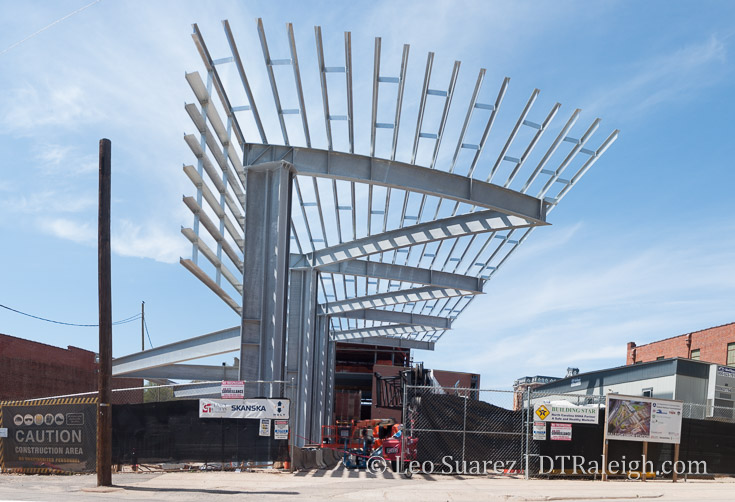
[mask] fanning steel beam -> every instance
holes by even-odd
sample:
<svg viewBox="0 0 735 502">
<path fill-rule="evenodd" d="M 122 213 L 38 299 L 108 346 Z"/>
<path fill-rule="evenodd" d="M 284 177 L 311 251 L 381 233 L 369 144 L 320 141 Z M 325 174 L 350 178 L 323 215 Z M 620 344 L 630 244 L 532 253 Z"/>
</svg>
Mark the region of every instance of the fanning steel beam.
<svg viewBox="0 0 735 502">
<path fill-rule="evenodd" d="M 396 324 L 394 325 L 378 326 L 367 328 L 361 328 L 353 330 L 333 331 L 329 337 L 334 341 L 342 341 L 367 338 L 372 337 L 402 338 L 419 333 L 434 331 L 437 329 L 429 326 L 406 325 Z"/>
<path fill-rule="evenodd" d="M 195 245 L 210 262 L 228 281 L 236 290 L 241 296 L 243 292 L 242 284 L 237 280 L 235 276 L 221 261 L 217 256 L 215 252 L 210 249 L 202 240 L 198 238 L 192 229 L 188 228 L 182 228 L 181 232 L 191 243 Z"/>
<path fill-rule="evenodd" d="M 358 320 L 382 322 L 396 324 L 401 324 L 423 326 L 428 326 L 442 330 L 451 329 L 452 319 L 444 317 L 433 316 L 378 309 L 364 309 L 334 314 L 331 317 L 339 317 Z"/>
<path fill-rule="evenodd" d="M 194 24 L 192 37 L 204 64 L 207 69 L 213 76 L 213 83 L 222 103 L 226 113 L 232 122 L 238 142 L 242 145 L 246 142 L 238 121 L 233 112 L 233 108 L 225 91 L 225 88 L 217 71 L 216 66 L 207 48 L 197 24 Z"/>
<path fill-rule="evenodd" d="M 257 163 L 270 161 L 274 158 L 285 160 L 293 165 L 298 174 L 311 176 L 341 179 L 400 189 L 450 199 L 456 201 L 499 211 L 541 223 L 545 223 L 545 207 L 541 200 L 501 187 L 462 176 L 415 165 L 357 155 L 347 155 L 337 152 L 296 147 L 272 146 L 266 147 L 250 144 L 248 158 L 258 158 Z M 263 148 L 267 148 L 270 155 L 263 155 Z"/>
<path fill-rule="evenodd" d="M 267 144 L 267 139 L 252 91 L 250 87 L 238 49 L 233 37 L 228 20 L 224 20 L 223 25 L 225 32 L 241 81 L 249 102 L 249 109 L 253 112 L 253 117 L 256 123 L 262 142 Z"/>
<path fill-rule="evenodd" d="M 329 273 L 391 280 L 408 283 L 428 285 L 439 287 L 460 289 L 477 293 L 482 293 L 484 281 L 474 277 L 414 267 L 377 262 L 371 262 L 363 260 L 349 260 L 326 265 L 317 266 L 318 271 Z"/>
<path fill-rule="evenodd" d="M 190 260 L 188 260 L 181 258 L 179 263 L 182 265 L 218 296 L 239 315 L 241 315 L 242 310 L 238 302 L 236 302 L 200 268 Z"/>
<path fill-rule="evenodd" d="M 429 350 L 433 351 L 435 346 L 434 341 L 428 341 L 398 338 L 375 336 L 377 337 L 367 337 L 358 339 L 342 340 L 338 342 L 343 343 L 378 346 L 385 347 L 390 347 Z"/>
<path fill-rule="evenodd" d="M 421 244 L 485 232 L 489 232 L 534 226 L 534 224 L 515 216 L 510 216 L 491 210 L 487 210 L 433 221 L 394 230 L 316 251 L 306 255 L 306 262 L 313 266 L 324 265 Z"/>
<path fill-rule="evenodd" d="M 357 310 L 381 308 L 399 304 L 433 300 L 457 296 L 473 295 L 475 293 L 453 289 L 430 287 L 421 287 L 353 298 L 326 304 L 321 306 L 324 313 L 330 315 Z"/>
</svg>

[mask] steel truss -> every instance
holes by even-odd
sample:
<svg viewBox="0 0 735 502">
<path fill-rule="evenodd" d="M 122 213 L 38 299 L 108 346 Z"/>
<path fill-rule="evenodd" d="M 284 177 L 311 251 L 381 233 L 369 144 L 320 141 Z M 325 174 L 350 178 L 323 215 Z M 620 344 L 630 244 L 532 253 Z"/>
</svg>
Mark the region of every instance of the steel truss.
<svg viewBox="0 0 735 502">
<path fill-rule="evenodd" d="M 547 216 L 617 138 L 617 129 L 592 148 L 590 144 L 601 122 L 597 118 L 577 136 L 572 132 L 581 112 L 576 109 L 562 126 L 552 123 L 562 106 L 557 102 L 544 114 L 533 109 L 540 92 L 535 88 L 519 115 L 507 121 L 508 135 L 490 149 L 490 130 L 499 128 L 510 81 L 507 77 L 490 96 L 483 87 L 487 70 L 481 68 L 465 106 L 463 124 L 456 135 L 448 131 L 453 104 L 457 105 L 460 62 L 455 62 L 447 80 L 434 76 L 434 52 L 427 55 L 417 108 L 404 106 L 410 47 L 404 44 L 396 76 L 384 73 L 382 38 L 375 38 L 371 98 L 354 96 L 351 34 L 345 31 L 343 53 L 336 57 L 337 45 L 324 43 L 321 27 L 315 27 L 316 67 L 319 89 L 303 85 L 293 25 L 287 24 L 283 42 L 270 47 L 262 20 L 256 22 L 263 60 L 243 59 L 228 21 L 222 21 L 229 54 L 214 60 L 196 24 L 192 35 L 206 71 L 205 80 L 196 72 L 185 74 L 196 102 L 184 105 L 197 131 L 184 138 L 197 163 L 182 168 L 195 187 L 195 196 L 183 197 L 194 223 L 181 231 L 192 244 L 191 259 L 181 259 L 182 264 L 241 316 L 241 327 L 179 343 L 160 353 L 144 352 L 116 360 L 116 374 L 181 375 L 181 368 L 164 372 L 160 367 L 229 350 L 240 351 L 239 377 L 248 380 L 286 380 L 294 383 L 287 394 L 296 404 L 296 434 L 313 438 L 331 418 L 335 341 L 431 349 L 535 227 L 547 225 Z M 306 99 L 308 91 L 320 93 L 325 142 L 319 148 L 311 143 L 317 122 L 307 113 L 306 104 L 318 108 L 315 98 Z M 355 136 L 356 117 L 369 101 L 370 139 L 361 155 Z M 416 114 L 416 126 L 408 144 L 398 131 L 407 112 Z M 262 66 L 257 82 L 268 82 L 271 97 L 256 95 L 249 79 Z M 551 129 L 557 135 L 541 147 L 544 134 Z M 271 50 L 288 50 L 286 58 L 273 58 Z M 392 122 L 379 122 L 384 111 L 392 116 Z M 337 66 L 328 66 L 328 56 L 338 58 Z M 198 373 L 210 375 L 214 370 L 203 366 Z M 275 117 L 265 117 L 265 109 L 275 109 Z"/>
</svg>

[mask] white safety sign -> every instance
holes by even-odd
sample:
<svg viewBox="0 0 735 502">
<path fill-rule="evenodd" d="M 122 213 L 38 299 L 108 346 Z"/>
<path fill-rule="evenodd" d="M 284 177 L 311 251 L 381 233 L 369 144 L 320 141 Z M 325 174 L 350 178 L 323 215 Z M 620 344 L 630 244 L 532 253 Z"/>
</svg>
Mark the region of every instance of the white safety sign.
<svg viewBox="0 0 735 502">
<path fill-rule="evenodd" d="M 240 400 L 222 399 L 199 399 L 199 418 L 227 418 L 250 419 L 288 419 L 290 404 L 288 399 L 275 398 L 277 399 L 244 399 Z"/>
</svg>

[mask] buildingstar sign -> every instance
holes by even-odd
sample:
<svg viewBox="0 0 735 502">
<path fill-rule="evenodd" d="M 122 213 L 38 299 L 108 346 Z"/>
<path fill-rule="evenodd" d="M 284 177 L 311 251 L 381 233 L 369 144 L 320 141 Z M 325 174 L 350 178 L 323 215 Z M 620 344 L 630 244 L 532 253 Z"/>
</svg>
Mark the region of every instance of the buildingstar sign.
<svg viewBox="0 0 735 502">
<path fill-rule="evenodd" d="M 199 418 L 227 418 L 250 419 L 288 419 L 290 403 L 288 399 L 275 399 L 244 399 L 240 400 L 224 399 L 199 399 Z"/>
<path fill-rule="evenodd" d="M 534 419 L 546 422 L 569 423 L 577 423 L 598 424 L 598 405 L 581 406 L 575 405 L 565 401 L 556 401 L 550 403 L 536 404 L 534 410 L 535 414 Z"/>
</svg>

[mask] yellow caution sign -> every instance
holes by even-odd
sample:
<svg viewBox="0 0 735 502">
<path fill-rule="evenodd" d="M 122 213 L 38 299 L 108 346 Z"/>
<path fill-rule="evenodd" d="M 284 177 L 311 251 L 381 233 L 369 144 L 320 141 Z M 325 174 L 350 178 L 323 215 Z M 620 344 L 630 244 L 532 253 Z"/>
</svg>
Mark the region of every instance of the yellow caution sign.
<svg viewBox="0 0 735 502">
<path fill-rule="evenodd" d="M 545 405 L 541 405 L 536 409 L 535 413 L 541 420 L 545 420 L 550 414 L 550 412 L 546 406 Z"/>
</svg>

